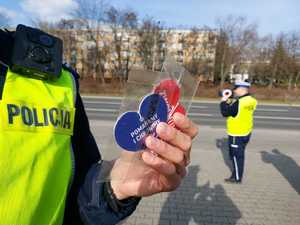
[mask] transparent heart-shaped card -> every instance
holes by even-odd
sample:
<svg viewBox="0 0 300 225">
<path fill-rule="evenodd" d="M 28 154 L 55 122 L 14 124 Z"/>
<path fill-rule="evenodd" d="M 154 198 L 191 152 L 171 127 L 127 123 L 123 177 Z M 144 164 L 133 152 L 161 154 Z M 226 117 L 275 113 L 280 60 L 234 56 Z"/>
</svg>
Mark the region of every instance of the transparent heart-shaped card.
<svg viewBox="0 0 300 225">
<path fill-rule="evenodd" d="M 122 181 L 125 179 L 138 179 L 147 175 L 152 169 L 143 163 L 142 156 L 143 152 L 151 150 L 146 148 L 145 139 L 150 135 L 159 138 L 156 132 L 156 128 L 159 123 L 163 122 L 177 129 L 173 117 L 176 112 L 187 115 L 194 95 L 198 87 L 198 79 L 190 74 L 185 68 L 177 63 L 174 58 L 168 56 L 163 64 L 161 72 L 156 72 L 145 70 L 132 70 L 129 75 L 126 85 L 126 90 L 120 106 L 118 118 L 110 128 L 105 131 L 106 135 L 105 139 L 102 143 L 100 149 L 103 161 L 102 170 L 98 178 L 99 182 L 107 181 L 112 179 Z M 155 154 L 155 157 L 161 157 L 152 151 L 151 154 Z"/>
</svg>

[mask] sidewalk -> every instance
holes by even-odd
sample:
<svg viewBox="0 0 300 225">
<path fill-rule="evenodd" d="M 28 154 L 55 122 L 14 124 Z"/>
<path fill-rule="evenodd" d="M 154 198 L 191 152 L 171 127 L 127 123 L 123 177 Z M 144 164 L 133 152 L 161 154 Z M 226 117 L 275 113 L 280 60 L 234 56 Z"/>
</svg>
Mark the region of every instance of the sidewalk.
<svg viewBox="0 0 300 225">
<path fill-rule="evenodd" d="M 128 225 L 174 225 L 233 225 L 240 224 L 247 225 L 251 224 L 260 225 L 300 225 L 300 220 L 300 135 L 299 131 L 290 131 L 258 129 L 254 132 L 246 153 L 246 168 L 243 184 L 239 185 L 227 184 L 222 180 L 229 175 L 230 163 L 227 156 L 225 134 L 224 129 L 204 126 L 200 128 L 199 136 L 194 143 L 191 165 L 187 176 L 178 190 L 169 194 L 165 193 L 143 199 L 135 213 L 123 224 Z M 91 123 L 96 135 L 105 128 L 99 121 Z M 97 141 L 101 142 L 99 135 Z"/>
</svg>

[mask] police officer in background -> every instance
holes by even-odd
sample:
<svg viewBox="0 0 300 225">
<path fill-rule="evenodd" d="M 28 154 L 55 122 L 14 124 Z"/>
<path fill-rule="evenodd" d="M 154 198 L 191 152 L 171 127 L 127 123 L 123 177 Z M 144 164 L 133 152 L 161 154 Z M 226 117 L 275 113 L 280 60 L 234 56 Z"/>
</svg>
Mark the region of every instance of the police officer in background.
<svg viewBox="0 0 300 225">
<path fill-rule="evenodd" d="M 245 81 L 243 82 L 235 82 L 233 93 L 229 90 L 223 90 L 222 97 L 220 105 L 221 114 L 227 118 L 227 128 L 229 151 L 230 158 L 232 161 L 232 173 L 230 177 L 224 180 L 227 182 L 232 183 L 241 183 L 242 181 L 244 169 L 245 153 L 246 146 L 250 140 L 251 134 L 253 127 L 253 114 L 257 106 L 257 102 L 255 98 L 249 93 L 250 83 Z"/>
<path fill-rule="evenodd" d="M 121 159 L 116 160 L 111 173 L 111 182 L 99 183 L 97 179 L 101 170 L 105 168 L 95 141 L 90 130 L 88 119 L 78 89 L 78 76 L 76 72 L 66 65 L 62 65 L 62 44 L 59 39 L 36 29 L 19 25 L 15 32 L 0 30 L 0 220 L 2 225 L 83 225 L 108 225 L 115 224 L 132 214 L 142 197 L 176 189 L 185 175 L 191 148 L 191 140 L 197 133 L 197 128 L 187 117 L 180 114 L 175 114 L 174 121 L 179 130 L 175 129 L 164 123 L 160 123 L 156 129 L 159 139 L 151 136 L 146 139 L 146 148 L 158 154 L 151 154 L 149 150 L 142 153 L 143 164 L 137 162 L 132 168 L 130 179 L 124 179 L 121 183 L 114 179 L 115 174 L 119 175 L 128 169 Z"/>
</svg>

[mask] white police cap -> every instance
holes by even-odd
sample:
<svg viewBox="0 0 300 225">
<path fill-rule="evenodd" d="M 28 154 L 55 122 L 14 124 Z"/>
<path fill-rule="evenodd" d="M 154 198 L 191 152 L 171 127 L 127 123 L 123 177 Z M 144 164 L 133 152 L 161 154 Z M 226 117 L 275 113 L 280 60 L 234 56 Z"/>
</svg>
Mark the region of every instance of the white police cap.
<svg viewBox="0 0 300 225">
<path fill-rule="evenodd" d="M 251 84 L 249 82 L 243 81 L 236 81 L 235 84 L 235 88 L 242 87 L 246 88 L 250 88 Z"/>
</svg>

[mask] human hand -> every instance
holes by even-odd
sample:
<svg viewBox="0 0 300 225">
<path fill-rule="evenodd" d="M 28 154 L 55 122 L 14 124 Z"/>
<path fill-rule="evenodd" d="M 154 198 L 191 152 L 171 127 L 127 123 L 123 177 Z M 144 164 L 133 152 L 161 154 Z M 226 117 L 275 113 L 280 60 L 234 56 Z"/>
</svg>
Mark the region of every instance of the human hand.
<svg viewBox="0 0 300 225">
<path fill-rule="evenodd" d="M 232 95 L 232 91 L 230 89 L 226 89 L 222 91 L 222 96 L 221 101 L 227 101 Z"/>
<path fill-rule="evenodd" d="M 194 123 L 185 116 L 177 112 L 174 116 L 174 121 L 177 129 L 170 126 L 165 123 L 160 123 L 156 129 L 159 139 L 152 136 L 148 136 L 145 141 L 147 149 L 139 153 L 133 153 L 136 154 L 140 154 L 142 160 L 133 160 L 132 163 L 124 163 L 121 158 L 116 161 L 111 173 L 111 185 L 115 195 L 120 200 L 133 196 L 149 196 L 161 192 L 172 191 L 178 187 L 182 179 L 186 174 L 186 167 L 190 161 L 190 155 L 192 143 L 192 139 L 198 134 L 198 128 Z M 125 172 L 130 173 L 121 181 L 116 178 Z M 124 151 L 125 157 L 131 157 L 132 153 Z"/>
</svg>

